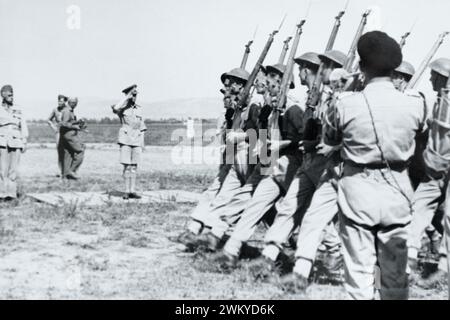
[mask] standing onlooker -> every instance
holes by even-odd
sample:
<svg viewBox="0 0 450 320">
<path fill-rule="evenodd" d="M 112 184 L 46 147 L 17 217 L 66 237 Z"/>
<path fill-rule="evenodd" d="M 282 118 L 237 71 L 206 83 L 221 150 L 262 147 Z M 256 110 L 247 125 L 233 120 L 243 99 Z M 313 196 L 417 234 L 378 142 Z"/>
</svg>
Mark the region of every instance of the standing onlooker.
<svg viewBox="0 0 450 320">
<path fill-rule="evenodd" d="M 0 108 L 0 200 L 9 201 L 18 197 L 17 190 L 17 179 L 18 175 L 17 171 L 20 159 L 20 154 L 25 152 L 28 133 L 26 122 L 21 110 L 13 104 L 13 88 L 9 85 L 5 85 L 0 89 L 0 93 L 2 98 L 2 105 Z"/>
</svg>

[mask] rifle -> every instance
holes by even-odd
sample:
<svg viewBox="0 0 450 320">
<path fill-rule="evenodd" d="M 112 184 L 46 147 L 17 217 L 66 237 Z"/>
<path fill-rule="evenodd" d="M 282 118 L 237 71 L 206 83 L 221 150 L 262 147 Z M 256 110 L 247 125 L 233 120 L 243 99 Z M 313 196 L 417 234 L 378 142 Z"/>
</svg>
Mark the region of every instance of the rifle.
<svg viewBox="0 0 450 320">
<path fill-rule="evenodd" d="M 345 63 L 343 67 L 346 70 L 350 72 L 355 60 L 356 56 L 357 45 L 367 23 L 367 18 L 371 12 L 371 10 L 369 9 L 363 13 L 361 21 L 351 46 L 348 53 L 346 62 Z"/>
<path fill-rule="evenodd" d="M 242 110 L 246 105 L 248 101 L 250 94 L 251 89 L 258 74 L 261 68 L 271 46 L 274 40 L 275 35 L 278 33 L 282 26 L 286 17 L 285 15 L 278 29 L 273 31 L 269 36 L 265 46 L 258 59 L 241 94 L 239 95 L 234 115 L 232 129 L 240 129 L 241 125 L 241 116 Z"/>
<path fill-rule="evenodd" d="M 294 60 L 302 33 L 303 33 L 303 26 L 307 20 L 301 20 L 297 27 L 296 33 L 290 53 L 287 62 L 285 71 L 283 75 L 280 87 L 280 91 L 277 98 L 277 105 L 272 112 L 271 125 L 270 124 L 271 135 L 270 140 L 280 140 L 279 122 L 278 120 L 281 112 L 284 108 L 286 101 L 287 93 L 292 79 L 291 77 L 294 65 Z"/>
<path fill-rule="evenodd" d="M 242 61 L 240 67 L 241 69 L 245 69 L 247 63 L 248 57 L 250 53 L 250 48 L 253 42 L 253 40 L 251 40 L 245 45 L 245 49 Z"/>
<path fill-rule="evenodd" d="M 306 104 L 310 106 L 317 106 L 320 99 L 320 95 L 322 83 L 321 73 L 323 69 L 323 63 L 321 63 L 319 67 L 318 71 L 311 89 L 308 96 Z M 349 0 L 344 9 L 338 13 L 338 14 L 335 18 L 335 23 L 331 32 L 328 42 L 324 51 L 328 51 L 333 49 L 336 38 L 341 25 L 341 20 L 346 10 Z"/>
<path fill-rule="evenodd" d="M 403 48 L 406 43 L 406 39 L 410 34 L 411 33 L 409 30 L 408 32 L 404 34 L 401 38 L 400 42 L 399 43 L 400 48 L 403 49 Z"/>
<path fill-rule="evenodd" d="M 284 43 L 283 47 L 278 63 L 280 64 L 284 64 L 284 61 L 286 56 L 289 49 L 289 42 L 291 41 L 292 37 L 290 36 L 282 43 Z"/>
<path fill-rule="evenodd" d="M 403 49 L 403 48 L 406 43 L 406 39 L 409 37 L 413 30 L 416 24 L 417 20 L 416 18 L 416 20 L 413 24 L 410 30 L 404 34 L 401 38 L 400 42 L 399 43 L 401 49 Z"/>
<path fill-rule="evenodd" d="M 406 89 L 413 89 L 417 86 L 419 81 L 426 69 L 432 59 L 443 42 L 445 38 L 449 33 L 450 32 L 444 32 L 439 35 L 439 36 L 437 40 L 428 54 L 424 59 L 414 75 L 413 76 L 407 86 Z"/>
</svg>

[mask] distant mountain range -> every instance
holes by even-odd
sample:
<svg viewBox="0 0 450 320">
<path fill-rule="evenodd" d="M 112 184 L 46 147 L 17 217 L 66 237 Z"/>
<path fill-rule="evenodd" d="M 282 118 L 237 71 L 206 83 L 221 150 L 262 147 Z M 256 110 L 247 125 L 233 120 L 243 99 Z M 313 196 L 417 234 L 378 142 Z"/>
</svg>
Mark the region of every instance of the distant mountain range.
<svg viewBox="0 0 450 320">
<path fill-rule="evenodd" d="M 171 118 L 180 119 L 187 119 L 187 117 L 209 119 L 219 117 L 223 107 L 221 97 L 215 98 L 199 98 L 177 99 L 149 103 L 138 100 L 138 103 L 143 107 L 144 117 L 148 119 L 158 120 Z M 118 101 L 96 98 L 80 98 L 77 113 L 79 117 L 100 119 L 106 117 L 115 117 L 111 110 L 111 106 Z M 54 100 L 50 101 L 27 101 L 18 101 L 18 105 L 22 107 L 28 119 L 33 120 L 45 119 L 56 105 Z"/>
</svg>

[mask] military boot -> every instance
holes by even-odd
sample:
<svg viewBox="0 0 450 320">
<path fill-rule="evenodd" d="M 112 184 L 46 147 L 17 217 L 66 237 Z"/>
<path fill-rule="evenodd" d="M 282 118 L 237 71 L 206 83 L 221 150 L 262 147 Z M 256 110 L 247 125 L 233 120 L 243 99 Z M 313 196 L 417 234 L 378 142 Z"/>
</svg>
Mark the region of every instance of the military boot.
<svg viewBox="0 0 450 320">
<path fill-rule="evenodd" d="M 425 279 L 421 279 L 417 282 L 417 286 L 424 289 L 442 288 L 446 288 L 448 280 L 446 272 L 442 270 L 438 269 L 438 270 L 430 275 L 426 278 Z"/>
<path fill-rule="evenodd" d="M 309 285 L 309 282 L 307 278 L 294 272 L 291 273 L 282 277 L 280 281 L 280 288 L 284 291 L 290 293 L 305 293 L 306 290 Z"/>
<path fill-rule="evenodd" d="M 203 250 L 207 252 L 216 252 L 219 247 L 221 239 L 209 232 L 210 233 L 203 234 L 197 238 L 196 245 L 199 250 Z"/>
<path fill-rule="evenodd" d="M 247 266 L 248 270 L 252 277 L 256 280 L 262 280 L 264 281 L 270 279 L 274 274 L 279 273 L 280 269 L 280 264 L 266 257 L 262 256 L 249 262 Z"/>
</svg>

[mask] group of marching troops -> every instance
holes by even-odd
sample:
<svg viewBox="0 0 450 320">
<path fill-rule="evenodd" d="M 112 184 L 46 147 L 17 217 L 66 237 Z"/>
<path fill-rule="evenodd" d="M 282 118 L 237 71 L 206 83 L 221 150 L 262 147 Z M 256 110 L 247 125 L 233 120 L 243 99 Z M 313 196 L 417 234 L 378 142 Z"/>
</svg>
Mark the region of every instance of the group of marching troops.
<svg viewBox="0 0 450 320">
<path fill-rule="evenodd" d="M 399 43 L 382 31 L 362 32 L 369 12 L 365 12 L 349 54 L 333 49 L 334 42 L 343 12 L 338 16 L 324 53 L 307 52 L 297 56 L 296 52 L 304 21 L 298 25 L 290 53 L 286 61 L 287 41 L 277 64 L 263 66 L 264 59 L 276 33 L 272 33 L 252 72 L 245 71 L 248 52 L 248 44 L 241 66 L 221 75 L 224 109 L 224 120 L 220 132 L 224 152 L 218 174 L 193 211 L 185 230 L 173 240 L 183 244 L 187 250 L 210 253 L 211 260 L 222 272 L 231 272 L 245 261 L 255 278 L 277 279 L 276 283 L 287 292 L 304 292 L 310 284 L 318 251 L 322 251 L 325 270 L 331 281 L 339 281 L 342 269 L 344 274 L 344 286 L 350 299 L 407 299 L 411 281 L 426 288 L 438 280 L 446 279 L 448 272 L 448 239 L 440 235 L 450 233 L 450 214 L 445 204 L 450 164 L 450 114 L 448 108 L 447 85 L 450 75 L 450 59 L 442 58 L 430 62 L 446 34 L 442 35 L 418 71 L 403 59 L 402 50 L 406 36 Z M 439 262 L 437 270 L 428 278 L 422 279 L 419 260 L 424 234 L 429 236 L 430 247 Z M 433 107 L 427 105 L 424 95 L 414 88 L 428 66 L 431 70 L 431 83 L 438 97 Z M 260 225 L 265 226 L 264 244 L 260 257 L 248 260 L 249 244 Z M 307 88 L 306 102 L 299 103 L 287 93 L 294 88 L 293 71 L 295 63 L 298 67 L 300 83 Z M 295 262 L 292 272 L 284 270 L 285 256 L 295 248 Z"/>
</svg>

